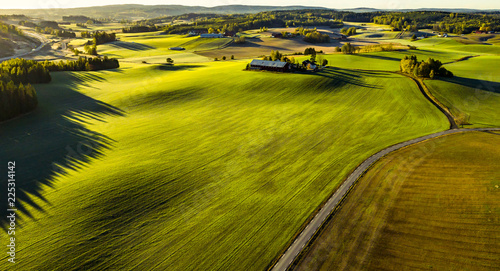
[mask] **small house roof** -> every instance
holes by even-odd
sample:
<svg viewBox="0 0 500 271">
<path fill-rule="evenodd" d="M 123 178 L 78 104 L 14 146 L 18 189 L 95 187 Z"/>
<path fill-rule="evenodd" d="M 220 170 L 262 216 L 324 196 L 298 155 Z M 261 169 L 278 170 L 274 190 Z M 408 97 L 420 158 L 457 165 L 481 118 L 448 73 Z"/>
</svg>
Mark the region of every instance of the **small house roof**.
<svg viewBox="0 0 500 271">
<path fill-rule="evenodd" d="M 250 64 L 253 66 L 262 66 L 269 67 L 282 68 L 286 66 L 287 62 L 276 61 L 258 60 L 254 59 Z"/>
</svg>

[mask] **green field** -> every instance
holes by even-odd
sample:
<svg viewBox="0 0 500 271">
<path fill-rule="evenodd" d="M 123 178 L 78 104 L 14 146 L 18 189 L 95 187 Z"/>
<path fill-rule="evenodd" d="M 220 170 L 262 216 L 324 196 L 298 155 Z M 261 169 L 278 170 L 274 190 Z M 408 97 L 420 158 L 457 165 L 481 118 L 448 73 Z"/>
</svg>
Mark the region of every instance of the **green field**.
<svg viewBox="0 0 500 271">
<path fill-rule="evenodd" d="M 500 132 L 471 132 L 464 134 L 455 134 L 431 140 L 396 151 L 376 163 L 359 181 L 340 209 L 326 225 L 325 228 L 309 249 L 298 266 L 293 270 L 498 270 L 500 266 L 499 258 L 500 250 L 500 204 L 498 200 L 500 191 L 500 167 L 497 162 L 500 158 Z"/>
<path fill-rule="evenodd" d="M 446 129 L 448 125 L 445 117 L 423 97 L 412 81 L 396 74 L 358 71 L 340 68 L 329 68 L 317 74 L 283 74 L 243 71 L 247 61 L 211 62 L 170 66 L 137 64 L 123 61 L 120 69 L 114 71 L 53 73 L 51 84 L 37 86 L 40 107 L 34 112 L 17 120 L 1 124 L 0 157 L 18 161 L 18 201 L 23 203 L 22 228 L 19 233 L 17 270 L 73 270 L 77 269 L 152 270 L 263 270 L 276 257 L 314 210 L 340 183 L 354 167 L 376 151 L 395 143 Z M 0 269 L 7 269 L 7 260 L 2 256 Z M 130 54 L 124 48 L 119 54 Z"/>
<path fill-rule="evenodd" d="M 424 80 L 432 93 L 455 114 L 469 114 L 473 126 L 498 126 L 500 122 L 496 45 L 465 45 L 452 39 L 431 38 L 414 42 L 402 39 L 388 41 L 416 45 L 419 49 L 349 55 L 339 54 L 324 55 L 330 66 L 317 73 L 280 73 L 243 71 L 250 59 L 219 61 L 196 53 L 209 49 L 218 57 L 224 55 L 216 49 L 226 46 L 230 39 L 204 39 L 182 35 L 164 35 L 154 32 L 118 34 L 118 41 L 98 46 L 98 54 L 119 58 L 121 67 L 116 70 L 93 72 L 52 72 L 53 82 L 36 86 L 40 104 L 35 112 L 12 121 L 0 124 L 0 157 L 18 162 L 18 197 L 22 228 L 19 232 L 17 270 L 264 270 L 279 254 L 316 209 L 359 163 L 374 153 L 393 144 L 447 129 L 449 125 L 445 116 L 423 97 L 413 80 L 387 71 L 398 71 L 400 61 L 405 55 L 416 54 L 421 61 L 430 57 L 441 60 L 457 77 L 444 80 Z M 269 39 L 268 47 L 284 45 L 305 46 L 302 41 Z M 249 52 L 268 50 L 256 42 Z M 2 256 L 0 270 L 7 269 L 6 256 Z M 167 57 L 174 59 L 175 65 L 163 65 Z M 474 104 L 465 102 L 472 96 L 480 102 Z M 184 51 L 167 50 L 177 46 L 185 47 Z M 71 44 L 81 46 L 83 40 L 77 39 Z M 461 57 L 480 56 L 457 62 Z M 380 31 L 384 36 L 396 33 Z M 301 61 L 309 56 L 296 56 Z M 475 90 L 478 83 L 484 90 Z"/>
<path fill-rule="evenodd" d="M 472 58 L 464 61 L 448 64 L 446 67 L 454 72 L 455 77 L 444 80 L 426 80 L 425 83 L 433 94 L 436 97 L 446 106 L 451 109 L 452 113 L 457 116 L 461 114 L 467 114 L 469 118 L 470 127 L 496 127 L 500 126 L 500 80 L 498 76 L 500 69 L 497 64 L 500 60 L 500 56 L 481 56 Z"/>
</svg>

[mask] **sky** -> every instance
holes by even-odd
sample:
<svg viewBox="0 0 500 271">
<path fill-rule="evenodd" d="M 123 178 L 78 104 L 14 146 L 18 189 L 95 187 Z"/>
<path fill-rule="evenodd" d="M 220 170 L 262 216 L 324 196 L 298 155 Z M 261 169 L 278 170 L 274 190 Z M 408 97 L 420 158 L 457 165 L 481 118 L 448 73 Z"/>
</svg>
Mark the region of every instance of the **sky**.
<svg viewBox="0 0 500 271">
<path fill-rule="evenodd" d="M 0 0 L 0 9 L 13 9 L 28 8 L 32 9 L 49 8 L 65 8 L 89 6 L 97 6 L 119 4 L 134 4 L 157 5 L 166 5 L 173 4 L 178 5 L 201 6 L 205 6 L 209 7 L 221 5 L 231 5 L 235 4 L 256 5 L 291 6 L 292 5 L 315 6 L 340 9 L 345 8 L 367 7 L 383 9 L 401 9 L 424 8 L 461 8 L 484 9 L 500 9 L 500 0 L 479 0 L 475 1 L 467 0 L 374 0 L 273 0 L 217 0 L 213 1 L 207 0 L 175 0 L 171 1 L 167 0 L 86 0 L 82 1 L 66 0 Z"/>
</svg>

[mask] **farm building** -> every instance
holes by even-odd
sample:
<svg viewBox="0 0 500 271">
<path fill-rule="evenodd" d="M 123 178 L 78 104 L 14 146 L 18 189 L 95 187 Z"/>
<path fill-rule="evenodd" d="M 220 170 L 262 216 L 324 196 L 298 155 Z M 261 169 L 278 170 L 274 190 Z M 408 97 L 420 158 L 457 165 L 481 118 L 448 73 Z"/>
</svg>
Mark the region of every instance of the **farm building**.
<svg viewBox="0 0 500 271">
<path fill-rule="evenodd" d="M 250 70 L 263 70 L 274 71 L 285 72 L 289 70 L 290 68 L 290 64 L 286 62 L 277 61 L 257 60 L 254 59 L 250 64 Z"/>
<path fill-rule="evenodd" d="M 282 33 L 272 33 L 271 36 L 273 38 L 282 38 L 283 37 Z"/>
<path fill-rule="evenodd" d="M 224 36 L 221 34 L 200 34 L 200 37 L 203 38 L 221 38 Z"/>
</svg>

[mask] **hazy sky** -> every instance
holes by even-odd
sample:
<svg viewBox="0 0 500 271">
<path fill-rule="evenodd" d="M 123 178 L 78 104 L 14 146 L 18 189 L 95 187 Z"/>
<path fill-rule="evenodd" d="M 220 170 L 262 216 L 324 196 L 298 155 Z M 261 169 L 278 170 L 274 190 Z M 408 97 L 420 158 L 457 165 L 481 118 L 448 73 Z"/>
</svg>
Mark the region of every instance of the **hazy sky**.
<svg viewBox="0 0 500 271">
<path fill-rule="evenodd" d="M 272 5 L 281 6 L 294 5 L 317 6 L 332 8 L 343 8 L 368 7 L 386 9 L 411 8 L 463 8 L 486 9 L 500 9 L 500 0 L 480 0 L 476 1 L 466 0 L 347 0 L 270 0 L 218 0 L 214 1 L 190 0 L 92 0 L 77 1 L 71 0 L 0 0 L 1 4 L 0 9 L 25 8 L 62 8 L 88 6 L 97 6 L 115 4 L 119 4 L 138 3 L 150 5 L 165 4 L 212 6 L 237 4 L 254 5 Z"/>
</svg>

